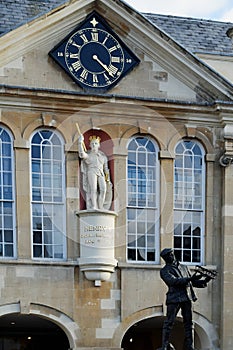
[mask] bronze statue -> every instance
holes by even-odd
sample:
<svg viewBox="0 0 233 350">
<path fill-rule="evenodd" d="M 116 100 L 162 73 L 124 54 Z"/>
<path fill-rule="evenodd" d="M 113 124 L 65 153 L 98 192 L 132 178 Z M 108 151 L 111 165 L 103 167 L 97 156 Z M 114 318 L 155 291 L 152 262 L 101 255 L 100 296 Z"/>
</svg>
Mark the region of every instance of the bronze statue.
<svg viewBox="0 0 233 350">
<path fill-rule="evenodd" d="M 204 270 L 209 272 L 209 270 L 202 268 L 203 270 L 197 268 L 192 276 L 186 265 L 181 265 L 175 257 L 174 252 L 172 248 L 166 248 L 161 251 L 160 255 L 164 260 L 166 264 L 160 271 L 160 275 L 162 279 L 168 287 L 168 290 L 166 300 L 167 312 L 163 327 L 162 342 L 162 348 L 159 350 L 170 350 L 175 348 L 169 343 L 172 328 L 174 324 L 177 313 L 181 310 L 183 321 L 185 334 L 184 345 L 184 350 L 194 350 L 193 343 L 193 333 L 192 310 L 192 302 L 197 300 L 193 287 L 201 288 L 205 288 L 211 279 L 215 278 L 216 274 L 204 274 Z"/>
</svg>

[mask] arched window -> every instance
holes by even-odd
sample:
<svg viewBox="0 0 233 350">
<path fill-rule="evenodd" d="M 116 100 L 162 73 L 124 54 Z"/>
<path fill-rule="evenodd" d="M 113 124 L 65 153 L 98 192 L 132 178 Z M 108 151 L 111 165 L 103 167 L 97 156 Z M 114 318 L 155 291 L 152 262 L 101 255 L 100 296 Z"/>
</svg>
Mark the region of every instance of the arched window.
<svg viewBox="0 0 233 350">
<path fill-rule="evenodd" d="M 183 140 L 177 144 L 175 151 L 174 180 L 174 247 L 177 258 L 182 262 L 197 264 L 203 262 L 204 238 L 204 220 L 205 198 L 205 164 L 203 147 L 197 141 Z"/>
<path fill-rule="evenodd" d="M 65 216 L 65 189 L 64 166 L 64 146 L 61 138 L 54 132 L 50 130 L 40 130 L 34 134 L 31 143 L 31 158 L 32 208 L 32 219 L 33 233 L 32 237 L 33 251 L 33 258 L 48 259 L 65 259 Z"/>
<path fill-rule="evenodd" d="M 4 128 L 0 127 L 0 257 L 5 258 L 11 258 L 16 257 L 15 220 L 15 200 L 14 177 L 14 162 L 13 143 L 12 138 L 8 132 Z"/>
<path fill-rule="evenodd" d="M 150 263 L 154 262 L 158 262 L 159 256 L 159 175 L 158 152 L 156 145 L 150 138 L 138 136 L 130 140 L 128 147 L 128 197 L 127 220 L 128 233 L 127 234 L 127 259 L 131 262 L 146 262 Z"/>
</svg>

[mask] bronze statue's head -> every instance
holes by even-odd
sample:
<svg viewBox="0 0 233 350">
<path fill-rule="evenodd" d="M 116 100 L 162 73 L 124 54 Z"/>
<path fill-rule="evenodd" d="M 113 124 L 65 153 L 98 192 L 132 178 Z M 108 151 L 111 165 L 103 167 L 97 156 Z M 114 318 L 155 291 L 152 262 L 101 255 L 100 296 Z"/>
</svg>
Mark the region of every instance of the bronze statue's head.
<svg viewBox="0 0 233 350">
<path fill-rule="evenodd" d="M 170 263 L 174 262 L 175 260 L 174 250 L 171 248 L 166 248 L 162 250 L 160 254 L 161 257 L 163 258 L 165 262 Z"/>
</svg>

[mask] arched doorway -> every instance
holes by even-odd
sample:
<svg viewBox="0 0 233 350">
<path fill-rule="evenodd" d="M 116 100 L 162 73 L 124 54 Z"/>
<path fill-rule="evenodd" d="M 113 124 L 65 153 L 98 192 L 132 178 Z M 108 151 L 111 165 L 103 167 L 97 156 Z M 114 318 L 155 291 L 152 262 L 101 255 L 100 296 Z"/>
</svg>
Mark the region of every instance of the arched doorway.
<svg viewBox="0 0 233 350">
<path fill-rule="evenodd" d="M 163 323 L 166 317 L 159 310 L 156 314 L 149 316 L 145 314 L 144 319 L 140 313 L 139 318 L 134 316 L 131 320 L 122 327 L 119 327 L 115 334 L 115 344 L 125 350 L 156 350 L 161 347 Z M 200 350 L 204 349 L 219 350 L 219 339 L 214 326 L 210 321 L 203 316 L 195 312 L 193 313 L 194 331 L 194 342 L 195 348 Z M 180 315 L 176 319 L 171 336 L 171 342 L 174 346 L 176 350 L 183 350 L 184 330 L 183 319 Z M 134 318 L 135 322 L 132 322 Z"/>
<path fill-rule="evenodd" d="M 34 315 L 9 314 L 4 316 L 0 317 L 0 350 L 49 350 L 53 349 L 60 350 L 67 350 L 70 348 L 68 339 L 66 335 L 63 330 L 54 323 L 48 320 L 38 316 Z"/>
<path fill-rule="evenodd" d="M 121 347 L 125 350 L 155 350 L 161 347 L 162 335 L 162 330 L 164 318 L 162 315 L 157 317 L 152 317 L 138 322 L 131 326 L 125 334 L 122 342 Z M 173 328 L 171 339 L 171 343 L 174 345 L 176 350 L 182 350 L 183 348 L 182 344 L 183 342 L 184 333 L 182 321 L 181 319 L 177 318 Z"/>
</svg>

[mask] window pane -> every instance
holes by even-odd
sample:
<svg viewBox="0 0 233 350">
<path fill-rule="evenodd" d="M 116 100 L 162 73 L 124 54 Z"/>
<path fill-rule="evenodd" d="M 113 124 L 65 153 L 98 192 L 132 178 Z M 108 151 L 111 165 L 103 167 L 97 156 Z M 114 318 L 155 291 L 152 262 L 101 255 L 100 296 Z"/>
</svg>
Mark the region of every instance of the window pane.
<svg viewBox="0 0 233 350">
<path fill-rule="evenodd" d="M 137 233 L 142 234 L 146 233 L 145 232 L 146 223 L 144 222 L 137 222 Z"/>
<path fill-rule="evenodd" d="M 136 255 L 136 249 L 128 249 L 128 252 L 127 257 L 129 261 L 132 260 L 130 261 L 135 261 L 137 256 Z"/>
<path fill-rule="evenodd" d="M 148 251 L 147 254 L 147 261 L 149 261 L 154 262 L 155 260 L 155 250 L 150 250 L 152 251 Z"/>
<path fill-rule="evenodd" d="M 41 149 L 39 145 L 37 145 L 39 146 L 35 145 L 33 146 L 32 147 L 32 157 L 35 158 L 40 158 L 41 156 L 40 151 Z"/>
<path fill-rule="evenodd" d="M 3 156 L 2 161 L 2 169 L 5 171 L 11 172 L 12 170 L 12 162 L 10 158 L 4 158 Z"/>
<path fill-rule="evenodd" d="M 136 150 L 138 146 L 137 141 L 136 143 L 136 139 L 135 139 L 131 140 L 131 141 L 128 147 L 129 152 L 131 150 L 132 151 L 136 151 Z"/>
<path fill-rule="evenodd" d="M 36 245 L 35 245 L 33 247 L 33 255 L 34 257 L 38 257 L 42 258 L 42 246 Z"/>
<path fill-rule="evenodd" d="M 57 259 L 62 259 L 63 253 L 63 249 L 62 245 L 56 245 L 54 248 L 54 257 Z"/>
<path fill-rule="evenodd" d="M 155 155 L 156 151 L 154 143 L 150 140 L 148 140 L 147 145 L 148 152 L 149 150 L 151 153 L 151 155 Z M 154 159 L 156 160 L 155 157 Z"/>
<path fill-rule="evenodd" d="M 41 136 L 42 139 L 47 140 L 51 138 L 52 135 L 53 137 L 53 133 L 49 130 L 44 130 L 40 132 Z"/>
<path fill-rule="evenodd" d="M 10 143 L 2 142 L 2 152 L 1 154 L 6 157 L 10 157 L 11 155 L 11 150 L 12 152 L 11 148 L 11 144 Z"/>
<path fill-rule="evenodd" d="M 136 141 L 138 145 L 138 148 L 140 151 L 141 147 L 142 146 L 146 146 L 144 145 L 148 144 L 148 139 L 144 137 L 138 137 L 137 136 Z"/>
<path fill-rule="evenodd" d="M 41 201 L 41 191 L 40 189 L 36 189 L 36 187 L 35 187 L 33 188 L 32 189 L 32 200 L 37 201 Z"/>
<path fill-rule="evenodd" d="M 56 160 L 60 160 L 62 157 L 62 153 L 61 155 L 62 150 L 61 147 L 54 147 L 53 150 L 53 159 Z"/>
<path fill-rule="evenodd" d="M 134 235 L 129 235 L 128 238 L 128 246 L 131 247 L 136 247 L 136 236 Z"/>
<path fill-rule="evenodd" d="M 145 261 L 146 259 L 146 250 L 144 249 L 140 249 L 136 252 L 138 253 L 137 256 L 137 260 L 140 261 Z"/>
<path fill-rule="evenodd" d="M 12 257 L 13 255 L 13 245 L 11 244 L 6 244 L 5 247 L 5 254 L 3 254 L 7 257 Z"/>
<path fill-rule="evenodd" d="M 153 224 L 149 224 L 147 229 L 147 233 L 153 235 L 151 234 L 155 235 L 156 229 L 156 227 L 154 223 Z"/>
<path fill-rule="evenodd" d="M 193 258 L 192 262 L 195 263 L 199 263 L 201 258 L 200 255 L 200 250 L 196 250 L 198 251 L 193 251 Z"/>
<path fill-rule="evenodd" d="M 150 248 L 154 248 L 155 246 L 155 237 L 153 236 L 148 236 L 147 239 L 147 246 Z"/>
<path fill-rule="evenodd" d="M 4 223 L 4 227 L 7 228 L 13 228 L 13 220 L 12 216 L 8 216 L 10 215 L 6 216 L 5 215 Z"/>
<path fill-rule="evenodd" d="M 138 153 L 138 164 L 141 165 L 145 165 L 146 163 L 146 158 L 144 153 Z"/>
<path fill-rule="evenodd" d="M 36 173 L 40 173 L 41 171 L 41 166 L 40 161 L 34 160 L 32 162 L 32 172 Z"/>
<path fill-rule="evenodd" d="M 136 233 L 137 232 L 136 229 L 136 222 L 134 221 L 130 222 L 129 220 L 128 227 L 128 231 L 129 235 L 131 233 Z"/>
<path fill-rule="evenodd" d="M 4 233 L 5 242 L 12 243 L 13 241 L 13 231 L 11 230 L 5 230 Z"/>
<path fill-rule="evenodd" d="M 12 198 L 12 187 L 10 186 L 4 186 L 3 191 L 3 198 L 6 200 L 11 200 Z"/>
<path fill-rule="evenodd" d="M 41 185 L 41 179 L 39 174 L 33 174 L 32 172 L 32 182 L 33 186 L 38 187 L 42 186 Z"/>
<path fill-rule="evenodd" d="M 131 220 L 135 220 L 136 216 L 136 211 L 133 209 L 128 209 L 128 219 Z"/>
<path fill-rule="evenodd" d="M 44 234 L 44 243 L 47 244 L 51 244 L 53 243 L 52 232 L 48 231 L 45 231 Z"/>
<path fill-rule="evenodd" d="M 42 243 L 42 233 L 37 231 L 34 231 L 33 234 L 33 243 Z"/>
</svg>

